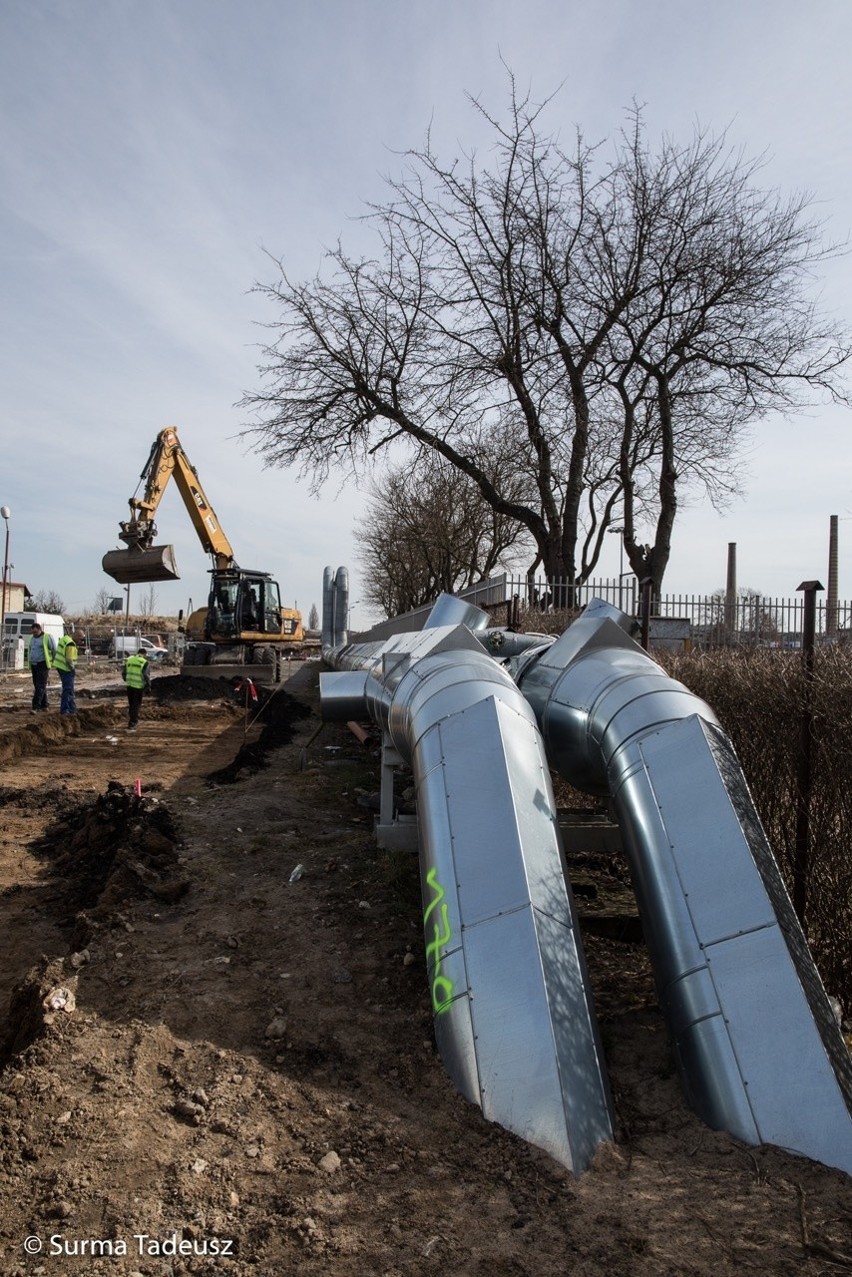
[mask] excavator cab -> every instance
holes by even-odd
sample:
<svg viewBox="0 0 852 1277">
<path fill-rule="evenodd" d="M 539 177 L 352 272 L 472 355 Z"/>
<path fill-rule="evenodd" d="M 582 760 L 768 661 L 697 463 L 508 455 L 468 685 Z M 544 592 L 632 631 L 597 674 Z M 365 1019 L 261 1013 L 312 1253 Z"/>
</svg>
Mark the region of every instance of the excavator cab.
<svg viewBox="0 0 852 1277">
<path fill-rule="evenodd" d="M 223 571 L 215 571 L 212 578 L 205 637 L 212 639 L 270 636 L 280 638 L 282 631 L 279 585 L 267 574 L 234 569 Z"/>
</svg>

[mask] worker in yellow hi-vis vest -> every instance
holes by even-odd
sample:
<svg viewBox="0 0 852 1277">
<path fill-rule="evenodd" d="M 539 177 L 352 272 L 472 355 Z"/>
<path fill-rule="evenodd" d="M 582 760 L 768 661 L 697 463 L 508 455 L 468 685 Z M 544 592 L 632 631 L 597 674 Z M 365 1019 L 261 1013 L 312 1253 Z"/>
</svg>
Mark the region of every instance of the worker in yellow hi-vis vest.
<svg viewBox="0 0 852 1277">
<path fill-rule="evenodd" d="M 150 688 L 149 662 L 142 652 L 127 656 L 123 664 L 122 677 L 126 685 L 129 712 L 128 731 L 135 732 L 137 728 L 144 693 Z"/>
<path fill-rule="evenodd" d="M 78 655 L 77 645 L 73 637 L 69 634 L 64 634 L 57 643 L 54 659 L 54 665 L 59 675 L 61 686 L 60 715 L 72 715 L 76 713 L 75 687 L 75 678 Z"/>
</svg>

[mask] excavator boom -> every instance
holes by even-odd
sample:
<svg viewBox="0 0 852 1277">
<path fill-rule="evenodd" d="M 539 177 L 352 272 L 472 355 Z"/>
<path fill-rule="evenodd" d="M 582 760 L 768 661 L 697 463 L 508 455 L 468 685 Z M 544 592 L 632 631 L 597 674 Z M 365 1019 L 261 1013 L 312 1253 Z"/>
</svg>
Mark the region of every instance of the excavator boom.
<svg viewBox="0 0 852 1277">
<path fill-rule="evenodd" d="M 204 549 L 212 556 L 217 570 L 229 570 L 236 566 L 231 545 L 219 526 L 215 513 L 206 497 L 197 474 L 182 449 L 175 429 L 170 427 L 161 431 L 154 443 L 140 478 L 145 484 L 143 497 L 130 499 L 130 518 L 120 524 L 119 539 L 126 543 L 127 549 L 110 551 L 103 557 L 102 566 L 105 573 L 121 584 L 145 583 L 179 579 L 172 545 L 155 545 L 156 529 L 154 517 L 168 482 L 173 478 Z"/>
</svg>

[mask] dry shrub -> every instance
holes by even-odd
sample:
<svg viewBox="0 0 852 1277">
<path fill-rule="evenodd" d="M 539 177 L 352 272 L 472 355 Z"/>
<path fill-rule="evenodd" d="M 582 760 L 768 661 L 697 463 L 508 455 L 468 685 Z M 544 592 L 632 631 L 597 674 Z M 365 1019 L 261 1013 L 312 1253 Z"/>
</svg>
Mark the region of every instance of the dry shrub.
<svg viewBox="0 0 852 1277">
<path fill-rule="evenodd" d="M 521 618 L 521 628 L 525 633 L 534 632 L 549 635 L 561 635 L 565 630 L 579 615 L 579 611 L 557 608 L 552 608 L 548 610 L 540 610 L 531 608 L 524 611 Z"/>
<path fill-rule="evenodd" d="M 797 771 L 806 688 L 801 655 L 797 653 L 728 650 L 663 658 L 666 670 L 709 703 L 732 740 L 758 811 L 790 892 L 796 839 Z M 824 985 L 840 1000 L 847 1015 L 852 1014 L 852 746 L 852 649 L 835 645 L 816 651 L 810 703 L 812 715 L 812 778 L 805 928 Z"/>
</svg>

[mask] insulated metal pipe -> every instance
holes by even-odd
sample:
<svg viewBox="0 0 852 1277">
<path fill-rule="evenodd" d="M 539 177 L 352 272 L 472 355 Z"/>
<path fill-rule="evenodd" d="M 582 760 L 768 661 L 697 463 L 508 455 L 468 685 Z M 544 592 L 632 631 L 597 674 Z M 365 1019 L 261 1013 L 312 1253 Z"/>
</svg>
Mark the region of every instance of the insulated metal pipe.
<svg viewBox="0 0 852 1277">
<path fill-rule="evenodd" d="M 334 645 L 334 569 L 330 566 L 326 566 L 323 576 L 322 613 L 322 629 L 321 634 L 322 648 L 331 651 Z"/>
<path fill-rule="evenodd" d="M 347 567 L 342 566 L 337 569 L 334 580 L 334 620 L 333 641 L 335 646 L 341 646 L 346 644 L 348 640 L 349 602 L 349 576 Z"/>
<path fill-rule="evenodd" d="M 448 625 L 464 625 L 473 632 L 482 631 L 491 623 L 489 614 L 476 606 L 448 593 L 443 593 L 438 596 L 425 621 L 423 628 L 436 628 Z"/>
<path fill-rule="evenodd" d="M 535 711 L 551 761 L 575 786 L 610 794 L 616 811 L 653 963 L 662 1010 L 667 1020 L 687 1100 L 705 1121 L 752 1144 L 773 1143 L 852 1173 L 852 1064 L 786 892 L 733 749 L 709 707 L 662 671 L 625 633 L 625 617 L 605 603 L 594 601 L 564 635 L 525 667 L 518 682 Z"/>
<path fill-rule="evenodd" d="M 322 649 L 330 653 L 336 649 L 346 645 L 348 637 L 349 587 L 348 570 L 344 567 L 339 567 L 336 572 L 329 566 L 325 566 L 323 580 L 322 629 L 321 633 Z"/>
<path fill-rule="evenodd" d="M 665 674 L 629 637 L 630 618 L 596 600 L 557 641 L 514 652 L 508 663 L 539 724 L 551 761 L 574 785 L 611 796 L 621 827 L 659 992 L 687 1099 L 704 1120 L 752 1144 L 773 1143 L 852 1173 L 852 1065 L 731 746 L 709 706 Z M 504 667 L 484 668 L 481 642 L 461 626 L 399 635 L 385 643 L 354 645 L 337 653 L 341 663 L 364 671 L 364 704 L 414 771 L 417 782 L 427 959 L 439 1047 L 455 1083 L 490 1116 L 580 1170 L 611 1125 L 605 1078 L 570 897 L 566 910 L 553 873 L 552 800 L 540 736 L 529 732 L 529 718 L 503 687 Z M 362 683 L 323 687 L 324 712 L 351 716 Z M 524 1050 L 532 1049 L 536 1066 L 530 1077 Z"/>
<path fill-rule="evenodd" d="M 384 728 L 387 740 L 411 766 L 416 785 L 427 970 L 438 1047 L 447 1070 L 461 1093 L 480 1105 L 485 1116 L 544 1149 L 575 1172 L 586 1169 L 599 1143 L 612 1138 L 613 1124 L 607 1081 L 574 909 L 565 874 L 555 804 L 542 741 L 530 707 L 506 671 L 485 654 L 469 629 L 464 625 L 396 635 L 383 645 L 351 645 L 334 655 L 346 672 L 321 675 L 322 714 L 351 716 L 355 679 L 363 680 L 363 710 Z"/>
<path fill-rule="evenodd" d="M 555 637 L 537 633 L 517 633 L 504 629 L 497 628 L 478 635 L 485 650 L 500 661 L 528 654 L 533 649 L 542 649 L 556 641 Z"/>
</svg>

